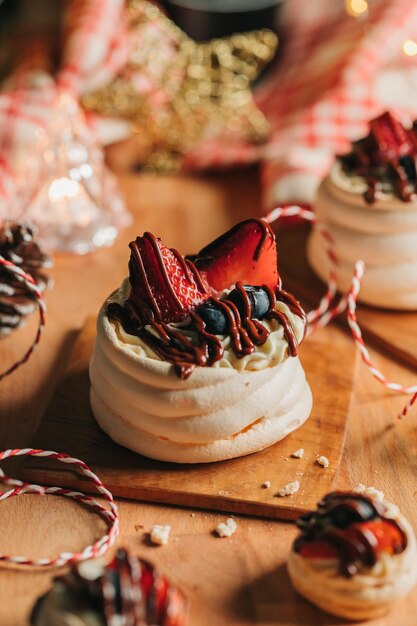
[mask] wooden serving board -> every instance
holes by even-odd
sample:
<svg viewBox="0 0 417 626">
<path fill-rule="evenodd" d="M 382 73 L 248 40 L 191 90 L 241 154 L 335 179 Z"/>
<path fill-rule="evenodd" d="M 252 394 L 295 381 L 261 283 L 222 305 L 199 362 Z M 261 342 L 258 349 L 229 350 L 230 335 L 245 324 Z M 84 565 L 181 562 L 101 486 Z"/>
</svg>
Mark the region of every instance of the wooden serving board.
<svg viewBox="0 0 417 626">
<path fill-rule="evenodd" d="M 371 342 L 385 353 L 397 359 L 404 364 L 414 369 L 417 368 L 417 312 L 404 312 L 389 310 L 383 310 L 364 305 L 359 305 L 357 315 L 359 324 L 363 332 L 365 339 Z M 284 287 L 312 308 L 317 305 L 326 288 L 309 266 L 307 260 L 305 252 L 307 235 L 309 230 L 308 226 L 301 225 L 296 227 L 284 228 L 278 231 L 279 267 L 284 283 Z M 294 250 L 298 251 L 294 257 Z"/>
<path fill-rule="evenodd" d="M 95 335 L 95 320 L 90 318 L 76 341 L 66 372 L 55 393 L 33 443 L 33 447 L 66 452 L 85 461 L 99 476 L 115 496 L 192 507 L 286 519 L 292 519 L 315 505 L 316 501 L 333 487 L 338 469 L 344 440 L 346 420 L 349 410 L 356 355 L 352 342 L 337 328 L 329 328 L 306 340 L 301 349 L 301 357 L 314 395 L 314 409 L 311 417 L 299 430 L 268 449 L 246 457 L 212 464 L 180 465 L 150 460 L 115 444 L 96 424 L 89 406 L 88 364 Z M 24 480 L 53 486 L 57 485 L 85 490 L 91 489 L 91 484 L 62 464 L 29 459 L 24 468 Z M 276 497 L 277 490 L 293 480 L 300 480 L 300 490 L 292 496 Z M 331 465 L 326 470 L 315 462 L 319 455 L 327 456 Z M 305 449 L 304 459 L 291 458 L 291 453 L 301 447 Z M 262 488 L 263 481 L 271 481 L 271 489 Z"/>
</svg>

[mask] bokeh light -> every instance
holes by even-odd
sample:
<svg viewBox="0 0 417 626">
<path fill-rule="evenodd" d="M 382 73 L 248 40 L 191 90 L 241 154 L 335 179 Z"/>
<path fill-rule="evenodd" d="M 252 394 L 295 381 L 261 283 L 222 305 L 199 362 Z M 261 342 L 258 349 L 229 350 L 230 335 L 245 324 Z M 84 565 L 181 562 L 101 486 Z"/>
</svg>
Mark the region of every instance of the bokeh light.
<svg viewBox="0 0 417 626">
<path fill-rule="evenodd" d="M 368 10 L 368 2 L 365 0 L 345 0 L 345 8 L 347 12 L 350 16 L 357 17 L 365 14 Z"/>
<path fill-rule="evenodd" d="M 417 42 L 413 40 L 406 40 L 403 45 L 403 52 L 408 56 L 413 56 L 417 55 Z"/>
</svg>

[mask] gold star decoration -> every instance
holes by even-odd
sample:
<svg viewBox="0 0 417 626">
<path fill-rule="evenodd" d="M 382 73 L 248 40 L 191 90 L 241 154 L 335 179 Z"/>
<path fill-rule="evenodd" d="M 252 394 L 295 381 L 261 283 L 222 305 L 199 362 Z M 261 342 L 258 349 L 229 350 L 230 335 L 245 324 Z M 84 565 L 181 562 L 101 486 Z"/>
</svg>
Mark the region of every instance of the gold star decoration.
<svg viewBox="0 0 417 626">
<path fill-rule="evenodd" d="M 171 172 L 180 169 L 183 157 L 200 141 L 220 134 L 238 137 L 251 142 L 263 142 L 268 135 L 268 124 L 262 112 L 255 106 L 250 86 L 268 62 L 274 57 L 278 42 L 277 36 L 267 29 L 235 34 L 231 36 L 200 43 L 190 38 L 153 4 L 144 0 L 131 0 L 128 4 L 128 19 L 131 50 L 127 66 L 108 86 L 84 96 L 82 103 L 87 109 L 102 115 L 128 120 L 140 146 L 142 154 L 146 153 L 144 166 L 152 171 Z"/>
</svg>

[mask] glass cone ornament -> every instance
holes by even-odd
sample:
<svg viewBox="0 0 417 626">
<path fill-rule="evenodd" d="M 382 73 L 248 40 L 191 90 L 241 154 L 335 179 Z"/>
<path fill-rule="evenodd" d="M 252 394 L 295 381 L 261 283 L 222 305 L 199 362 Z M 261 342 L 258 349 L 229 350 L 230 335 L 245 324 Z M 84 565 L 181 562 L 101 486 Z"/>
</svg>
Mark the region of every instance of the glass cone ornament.
<svg viewBox="0 0 417 626">
<path fill-rule="evenodd" d="M 51 113 L 51 124 L 45 129 L 39 129 L 38 138 L 34 153 L 31 157 L 31 174 L 29 178 L 35 182 L 32 186 L 27 203 L 21 217 L 34 223 L 38 227 L 39 237 L 50 250 L 85 254 L 93 250 L 113 243 L 120 229 L 130 224 L 131 218 L 118 191 L 115 178 L 105 165 L 103 151 L 96 141 L 83 113 L 80 109 L 76 100 L 66 93 L 61 93 L 57 99 L 57 105 Z M 33 166 L 37 170 L 33 176 Z"/>
</svg>

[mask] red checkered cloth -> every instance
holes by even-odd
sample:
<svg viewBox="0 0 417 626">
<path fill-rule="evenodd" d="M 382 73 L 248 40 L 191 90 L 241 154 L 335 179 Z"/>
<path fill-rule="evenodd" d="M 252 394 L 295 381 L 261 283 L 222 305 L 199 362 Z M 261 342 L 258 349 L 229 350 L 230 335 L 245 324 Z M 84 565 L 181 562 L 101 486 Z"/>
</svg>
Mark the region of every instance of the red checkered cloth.
<svg viewBox="0 0 417 626">
<path fill-rule="evenodd" d="M 39 42 L 35 42 L 24 55 L 19 66 L 3 87 L 0 97 L 0 153 L 6 163 L 0 164 L 0 196 L 5 202 L 10 196 L 9 191 L 12 187 L 13 172 L 21 168 L 22 162 L 27 161 L 27 150 L 35 143 L 38 129 L 50 127 L 55 109 L 63 92 L 68 93 L 76 99 L 85 92 L 107 84 L 126 62 L 128 53 L 124 14 L 124 0 L 73 0 L 69 5 L 64 24 L 64 44 L 61 68 L 54 78 L 50 74 L 50 62 L 45 47 Z"/>
<path fill-rule="evenodd" d="M 405 120 L 417 117 L 417 60 L 403 53 L 403 41 L 417 38 L 417 3 L 406 0 L 369 0 L 369 14 L 362 17 L 352 17 L 344 10 L 342 2 L 291 0 L 286 3 L 286 13 L 283 18 L 286 35 L 283 53 L 276 71 L 256 92 L 256 102 L 271 123 L 271 135 L 267 144 L 260 146 L 249 145 L 242 142 L 222 142 L 221 138 L 197 147 L 186 159 L 186 167 L 190 169 L 233 165 L 261 161 L 265 207 L 269 208 L 276 203 L 311 203 L 319 181 L 327 172 L 336 154 L 347 151 L 351 141 L 366 134 L 368 121 L 388 108 Z"/>
<path fill-rule="evenodd" d="M 348 150 L 350 141 L 366 134 L 368 120 L 388 108 L 405 121 L 417 116 L 417 58 L 407 57 L 403 51 L 404 40 L 417 38 L 417 3 L 406 0 L 369 0 L 369 11 L 366 16 L 355 18 L 347 14 L 342 2 L 290 0 L 284 6 L 283 27 L 285 42 L 278 66 L 255 93 L 257 103 L 270 122 L 271 130 L 269 141 L 261 146 L 221 137 L 202 142 L 185 159 L 185 169 L 232 166 L 261 161 L 265 209 L 277 203 L 311 203 L 320 178 L 326 174 L 335 155 Z M 65 89 L 78 96 L 106 84 L 125 66 L 130 39 L 127 35 L 123 0 L 73 0 L 69 3 L 61 70 L 54 79 L 50 74 L 50 60 L 39 63 L 43 51 L 29 56 L 6 86 L 7 92 L 0 94 L 0 151 L 7 152 L 15 142 L 21 155 L 33 142 L 37 128 L 48 126 L 60 90 Z M 129 125 L 112 121 L 112 134 L 107 134 L 107 140 L 120 139 L 129 132 Z M 100 133 L 99 125 L 94 124 L 95 130 Z M 15 165 L 12 150 L 11 165 Z"/>
</svg>

